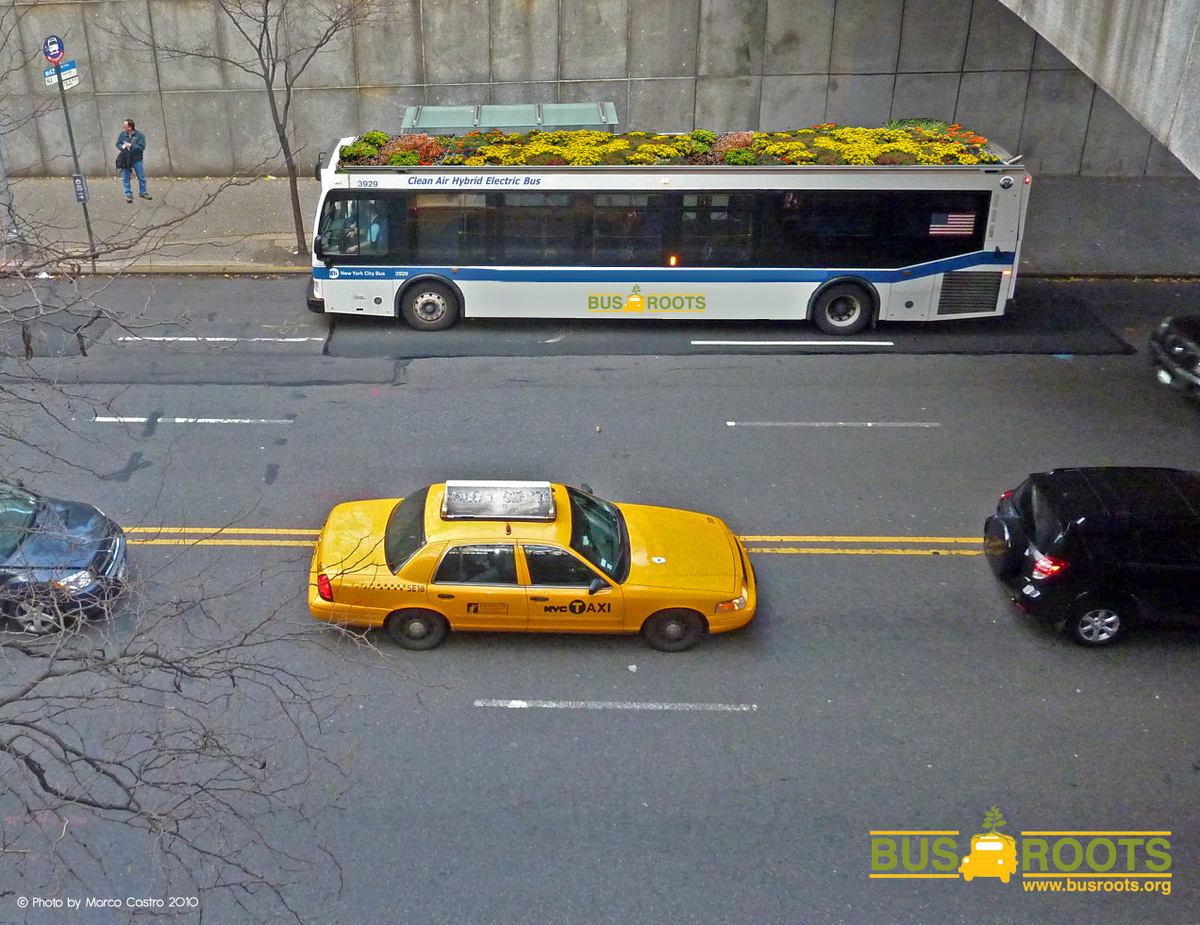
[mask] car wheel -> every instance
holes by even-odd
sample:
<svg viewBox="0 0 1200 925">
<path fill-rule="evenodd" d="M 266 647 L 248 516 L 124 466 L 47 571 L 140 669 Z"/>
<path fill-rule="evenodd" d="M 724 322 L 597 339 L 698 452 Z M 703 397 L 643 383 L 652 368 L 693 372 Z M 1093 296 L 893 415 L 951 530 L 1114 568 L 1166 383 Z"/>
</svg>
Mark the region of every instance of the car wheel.
<svg viewBox="0 0 1200 925">
<path fill-rule="evenodd" d="M 11 618 L 23 632 L 40 635 L 64 630 L 70 621 L 62 609 L 50 600 L 37 597 L 29 597 L 15 601 L 10 605 L 9 614 Z"/>
<path fill-rule="evenodd" d="M 430 281 L 416 283 L 403 297 L 401 312 L 404 319 L 410 327 L 420 331 L 436 331 L 446 329 L 455 323 L 461 313 L 458 299 L 450 288 L 440 283 Z"/>
<path fill-rule="evenodd" d="M 393 640 L 402 647 L 411 650 L 427 650 L 435 647 L 444 641 L 449 631 L 449 624 L 443 616 L 433 611 L 412 609 L 393 612 L 385 622 L 385 629 Z"/>
<path fill-rule="evenodd" d="M 812 308 L 812 321 L 823 333 L 834 335 L 850 335 L 858 333 L 865 329 L 871 321 L 872 301 L 868 292 L 860 285 L 853 283 L 839 283 L 828 287 L 819 294 Z"/>
<path fill-rule="evenodd" d="M 1020 523 L 995 515 L 987 517 L 984 528 L 984 553 L 995 576 L 1002 580 L 1008 579 L 1017 574 L 1028 543 Z"/>
<path fill-rule="evenodd" d="M 1092 647 L 1111 645 L 1123 636 L 1127 628 L 1128 619 L 1121 610 L 1107 604 L 1089 604 L 1082 607 L 1069 619 L 1067 624 L 1073 640 L 1082 645 Z"/>
<path fill-rule="evenodd" d="M 673 609 L 656 613 L 646 620 L 642 628 L 643 635 L 649 645 L 657 650 L 667 652 L 679 652 L 692 648 L 705 633 L 707 628 L 704 618 L 696 612 L 683 609 Z"/>
</svg>

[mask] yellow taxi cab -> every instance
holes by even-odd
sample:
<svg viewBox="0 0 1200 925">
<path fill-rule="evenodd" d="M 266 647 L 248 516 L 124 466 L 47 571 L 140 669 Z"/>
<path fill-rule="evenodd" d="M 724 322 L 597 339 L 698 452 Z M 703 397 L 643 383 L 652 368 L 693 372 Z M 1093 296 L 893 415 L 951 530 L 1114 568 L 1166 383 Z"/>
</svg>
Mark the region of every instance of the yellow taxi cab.
<svg viewBox="0 0 1200 925">
<path fill-rule="evenodd" d="M 1017 866 L 1015 839 L 1001 833 L 984 833 L 972 836 L 970 853 L 963 858 L 958 870 L 966 881 L 970 882 L 975 877 L 999 877 L 1003 883 L 1007 883 L 1011 875 L 1016 872 Z"/>
<path fill-rule="evenodd" d="M 756 611 L 756 583 L 744 546 L 721 519 L 704 514 L 651 506 L 608 502 L 583 489 L 548 482 L 450 481 L 426 487 L 401 499 L 366 500 L 340 504 L 332 510 L 318 540 L 311 565 L 309 605 L 314 617 L 343 626 L 383 627 L 398 644 L 409 649 L 433 649 L 452 630 L 641 633 L 650 645 L 665 652 L 689 649 L 705 634 L 729 631 L 747 625 Z"/>
</svg>

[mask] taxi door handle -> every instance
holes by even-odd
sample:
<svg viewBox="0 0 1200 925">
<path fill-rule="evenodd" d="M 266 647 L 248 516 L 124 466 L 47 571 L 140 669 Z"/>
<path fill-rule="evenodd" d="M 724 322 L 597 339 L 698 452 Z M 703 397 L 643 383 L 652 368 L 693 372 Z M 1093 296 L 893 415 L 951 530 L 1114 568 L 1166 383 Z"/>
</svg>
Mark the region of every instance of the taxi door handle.
<svg viewBox="0 0 1200 925">
<path fill-rule="evenodd" d="M 439 593 L 438 596 L 441 599 L 453 599 L 455 595 L 447 593 Z"/>
<path fill-rule="evenodd" d="M 549 601 L 549 597 L 543 596 L 531 596 L 529 600 L 541 602 Z"/>
</svg>

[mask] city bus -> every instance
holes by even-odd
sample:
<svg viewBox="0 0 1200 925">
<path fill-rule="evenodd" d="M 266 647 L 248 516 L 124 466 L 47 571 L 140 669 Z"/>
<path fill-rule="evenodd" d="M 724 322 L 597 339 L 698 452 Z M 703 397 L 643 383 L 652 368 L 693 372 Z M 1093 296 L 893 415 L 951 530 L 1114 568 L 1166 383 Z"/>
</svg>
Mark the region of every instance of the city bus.
<svg viewBox="0 0 1200 925">
<path fill-rule="evenodd" d="M 313 270 L 307 305 L 314 312 L 397 317 L 419 331 L 443 330 L 462 318 L 774 320 L 808 322 L 830 335 L 854 335 L 878 321 L 929 321 L 1000 316 L 1014 295 L 1030 182 L 1026 169 L 1012 160 L 969 165 L 857 166 L 473 166 L 339 167 L 339 150 L 356 139 L 347 137 L 316 165 L 321 191 L 314 227 Z"/>
</svg>

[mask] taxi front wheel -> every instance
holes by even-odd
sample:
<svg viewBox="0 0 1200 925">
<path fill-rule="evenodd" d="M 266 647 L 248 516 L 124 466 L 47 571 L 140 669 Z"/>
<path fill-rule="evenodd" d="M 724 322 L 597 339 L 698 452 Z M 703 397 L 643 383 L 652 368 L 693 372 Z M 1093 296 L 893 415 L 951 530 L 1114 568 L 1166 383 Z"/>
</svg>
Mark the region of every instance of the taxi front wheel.
<svg viewBox="0 0 1200 925">
<path fill-rule="evenodd" d="M 448 623 L 444 617 L 432 611 L 414 609 L 395 611 L 387 617 L 384 626 L 391 639 L 402 647 L 411 650 L 430 650 L 443 642 L 449 631 Z"/>
<path fill-rule="evenodd" d="M 656 613 L 646 620 L 642 628 L 642 633 L 648 644 L 659 651 L 670 652 L 679 652 L 692 648 L 705 633 L 707 628 L 704 618 L 696 612 L 683 609 L 672 609 Z"/>
</svg>

